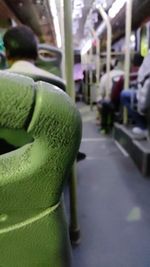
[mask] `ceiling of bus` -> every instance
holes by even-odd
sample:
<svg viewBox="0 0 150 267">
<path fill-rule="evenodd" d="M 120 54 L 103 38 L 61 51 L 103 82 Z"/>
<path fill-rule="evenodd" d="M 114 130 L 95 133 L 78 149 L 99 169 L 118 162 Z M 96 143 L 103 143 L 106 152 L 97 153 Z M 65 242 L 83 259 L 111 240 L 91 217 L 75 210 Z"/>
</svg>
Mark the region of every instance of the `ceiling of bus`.
<svg viewBox="0 0 150 267">
<path fill-rule="evenodd" d="M 49 6 L 49 0 L 0 0 L 0 27 L 4 26 L 8 27 L 10 22 L 10 18 L 14 20 L 17 24 L 21 23 L 29 25 L 39 37 L 43 41 L 56 45 L 56 36 L 54 30 L 52 15 Z M 73 17 L 73 32 L 74 48 L 81 48 L 84 40 L 86 40 L 92 36 L 91 28 L 98 29 L 102 22 L 102 18 L 96 10 L 93 4 L 97 1 L 103 5 L 105 4 L 106 13 L 111 6 L 114 0 L 84 0 L 84 5 L 82 9 L 82 16 L 77 18 Z M 150 18 L 150 0 L 133 0 L 133 24 L 132 22 L 133 29 L 137 28 L 144 20 Z M 120 12 L 112 21 L 113 37 L 113 41 L 118 39 L 124 35 L 125 29 L 125 7 Z M 60 17 L 60 0 L 54 0 L 56 3 L 58 11 L 58 17 Z M 105 40 L 106 30 L 104 26 L 101 38 L 103 40 Z M 74 10 L 74 2 L 77 0 L 69 0 L 72 1 L 72 10 Z"/>
<path fill-rule="evenodd" d="M 138 28 L 144 22 L 148 20 L 150 20 L 150 0 L 133 0 L 132 22 L 132 30 L 134 30 Z M 111 20 L 112 28 L 113 39 L 112 42 L 113 42 L 124 36 L 125 32 L 125 5 L 120 11 L 115 18 Z M 75 45 L 79 43 L 79 39 L 81 38 L 81 32 L 82 34 L 82 38 L 85 38 L 86 40 L 86 37 L 84 33 L 85 23 L 83 28 L 83 21 L 81 18 L 81 26 L 80 26 L 82 30 L 80 31 L 76 34 L 74 39 L 78 41 L 73 42 L 75 43 Z M 106 39 L 106 27 L 103 27 L 103 30 L 100 37 L 102 42 L 101 43 L 102 46 L 105 45 Z M 110 7 L 114 1 L 115 0 L 106 0 L 107 4 L 106 12 Z M 99 15 L 97 25 L 101 25 L 103 23 L 101 18 Z M 87 30 L 86 32 L 88 34 L 89 34 Z M 103 1 L 101 0 L 102 2 L 103 4 Z M 98 27 L 94 28 L 97 29 L 97 28 Z"/>
<path fill-rule="evenodd" d="M 84 29 L 87 18 L 89 13 L 91 9 L 92 3 L 93 5 L 93 0 L 87 0 L 85 5 L 83 9 L 82 10 L 82 17 L 77 19 L 73 19 L 73 26 L 76 23 L 78 23 L 79 27 L 78 25 L 77 31 L 75 31 L 74 38 L 75 36 L 74 41 L 74 45 L 75 47 L 78 46 L 84 36 L 85 36 L 86 32 L 86 30 L 84 33 Z M 74 2 L 76 0 L 72 1 Z"/>
<path fill-rule="evenodd" d="M 81 47 L 82 45 L 81 43 L 82 39 L 85 39 L 92 34 L 91 31 L 92 25 L 95 31 L 102 21 L 102 19 L 98 11 L 95 7 L 96 6 L 96 2 L 98 2 L 105 6 L 106 10 L 108 10 L 112 4 L 114 0 L 98 0 L 100 1 L 92 0 L 84 0 L 84 6 L 82 10 L 82 17 L 80 18 L 73 18 L 73 27 L 74 41 L 74 45 L 75 47 L 79 45 L 79 43 Z M 77 0 L 72 0 L 73 2 L 73 6 L 76 1 Z"/>
<path fill-rule="evenodd" d="M 25 24 L 31 27 L 36 34 L 41 40 L 41 41 L 48 42 L 54 45 L 56 45 L 56 41 L 52 17 L 49 6 L 48 0 L 0 0 L 0 14 L 4 14 L 4 18 L 7 19 L 8 15 L 12 20 L 12 18 L 18 23 L 16 24 L 20 23 Z M 2 10 L 5 5 L 5 11 Z"/>
<path fill-rule="evenodd" d="M 142 23 L 146 22 L 146 21 L 150 20 L 150 1 L 148 0 L 133 0 L 132 17 L 132 28 L 133 32 L 135 30 L 142 25 Z M 125 32 L 125 6 L 116 17 L 112 20 L 112 24 L 113 40 L 114 41 L 118 39 L 123 36 L 124 36 Z"/>
</svg>

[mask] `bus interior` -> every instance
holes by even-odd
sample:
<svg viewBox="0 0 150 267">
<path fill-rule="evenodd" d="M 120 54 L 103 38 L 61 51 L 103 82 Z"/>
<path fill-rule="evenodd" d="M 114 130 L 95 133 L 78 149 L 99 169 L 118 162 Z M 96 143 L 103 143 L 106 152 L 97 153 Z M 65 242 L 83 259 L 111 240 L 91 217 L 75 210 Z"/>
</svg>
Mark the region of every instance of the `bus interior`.
<svg viewBox="0 0 150 267">
<path fill-rule="evenodd" d="M 0 166 L 0 192 L 8 201 L 8 206 L 1 199 L 0 218 L 0 246 L 3 250 L 0 254 L 0 267 L 124 267 L 150 267 L 150 178 L 150 62 L 143 74 L 144 80 L 139 80 L 141 66 L 149 56 L 150 46 L 150 0 L 0 0 L 0 85 L 5 77 L 2 73 L 8 74 L 10 66 L 7 57 L 4 45 L 3 38 L 8 29 L 26 24 L 32 30 L 38 43 L 38 56 L 35 66 L 49 72 L 51 76 L 44 77 L 35 73 L 21 72 L 14 72 L 14 75 L 23 75 L 25 83 L 28 78 L 27 83 L 34 83 L 33 87 L 39 86 L 52 86 L 59 88 L 58 101 L 50 88 L 52 98 L 57 104 L 50 100 L 51 107 L 57 113 L 60 107 L 64 124 L 68 122 L 66 111 L 70 117 L 75 112 L 70 121 L 66 135 L 74 139 L 74 144 L 66 139 L 61 147 L 69 151 L 68 142 L 75 150 L 80 140 L 78 129 L 80 124 L 78 116 L 82 119 L 82 134 L 80 147 L 77 155 L 71 151 L 69 156 L 63 151 L 59 161 L 65 162 L 64 158 L 74 157 L 74 164 L 68 167 L 69 171 L 68 180 L 63 187 L 61 197 L 67 219 L 67 233 L 69 237 L 69 245 L 60 240 L 66 232 L 58 219 L 56 225 L 58 229 L 49 246 L 47 239 L 47 224 L 31 231 L 32 226 L 27 228 L 22 238 L 18 234 L 24 222 L 32 225 L 48 212 L 48 206 L 36 207 L 35 211 L 44 209 L 38 216 L 33 212 L 28 213 L 33 216 L 31 220 L 22 215 L 22 221 L 18 215 L 18 206 L 22 214 L 22 206 L 17 205 L 13 207 L 11 198 L 17 198 L 10 188 L 13 183 L 13 173 L 9 178 L 9 158 L 7 166 L 7 157 L 13 157 L 20 149 L 24 149 L 33 142 L 33 137 L 27 134 L 23 143 L 20 141 L 26 130 L 22 132 L 11 132 L 11 139 L 15 144 L 3 141 L 5 135 L 8 140 L 9 136 L 3 122 L 8 110 L 13 107 L 13 93 L 12 102 L 8 100 L 8 106 L 0 118 L 0 155 L 1 165 L 5 161 L 4 168 Z M 44 182 L 45 173 L 42 169 L 48 148 L 40 141 L 41 151 L 34 151 L 30 161 L 36 162 L 32 172 L 33 176 L 39 163 L 39 173 L 43 175 L 43 190 L 40 200 L 49 185 Z M 139 88 L 145 88 L 147 84 L 146 109 L 140 113 L 138 104 L 140 100 L 137 96 Z M 132 110 L 144 117 L 145 128 L 138 132 L 136 122 L 136 118 L 132 116 Z M 137 98 L 135 103 L 131 96 L 129 108 L 123 101 L 120 95 L 130 90 Z M 64 163 L 57 162 L 57 155 L 52 153 L 52 160 L 54 164 L 57 181 L 60 166 Z M 4 216 L 7 211 L 11 214 L 15 214 L 17 223 L 13 224 Z M 59 117 L 52 113 L 51 123 L 56 129 L 59 125 Z M 40 98 L 36 104 L 36 95 L 30 109 L 33 116 L 35 107 L 40 110 Z M 39 241 L 39 247 L 34 250 L 34 235 L 38 236 L 35 242 Z M 132 68 L 138 56 L 141 60 L 137 68 Z M 31 252 L 27 247 L 27 238 L 32 245 Z M 37 153 L 44 154 L 40 164 Z M 52 181 L 50 195 L 55 195 Z M 55 224 L 51 223 L 51 231 L 55 233 Z M 58 130 L 65 135 L 65 129 L 62 123 L 62 128 Z M 67 248 L 71 254 L 71 261 L 67 257 Z M 51 125 L 45 120 L 43 128 Z M 49 105 L 45 103 L 45 112 L 49 110 Z M 74 103 L 76 111 L 72 112 L 73 108 L 70 103 Z M 34 187 L 38 186 L 39 181 L 35 179 Z M 59 149 L 50 145 L 51 151 Z M 19 99 L 19 93 L 14 93 L 15 97 Z M 6 187 L 11 179 L 8 192 Z M 65 100 L 59 100 L 62 94 L 62 99 L 67 95 Z M 10 252 L 13 247 L 14 257 Z M 4 97 L 2 92 L 1 105 Z M 102 91 L 102 85 L 107 89 Z M 76 135 L 71 134 L 71 128 Z M 6 175 L 6 181 L 1 180 Z M 28 164 L 28 157 L 24 163 Z M 24 245 L 20 251 L 20 244 Z M 76 124 L 73 129 L 73 120 Z M 51 255 L 53 260 L 49 261 Z M 1 84 L 0 91 L 3 91 Z M 23 212 L 27 213 L 28 208 Z"/>
</svg>

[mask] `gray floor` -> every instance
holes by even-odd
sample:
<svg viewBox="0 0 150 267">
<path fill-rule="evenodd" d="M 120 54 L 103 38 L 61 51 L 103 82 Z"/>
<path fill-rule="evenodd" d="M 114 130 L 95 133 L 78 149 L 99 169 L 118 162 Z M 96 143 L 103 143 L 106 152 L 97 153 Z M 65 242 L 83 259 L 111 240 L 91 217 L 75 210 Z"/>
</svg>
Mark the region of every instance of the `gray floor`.
<svg viewBox="0 0 150 267">
<path fill-rule="evenodd" d="M 80 151 L 86 152 L 87 156 L 86 160 L 82 161 L 77 164 L 78 172 L 78 196 L 79 216 L 81 231 L 81 244 L 77 247 L 73 249 L 73 255 L 74 267 L 150 267 L 150 181 L 143 178 L 130 158 L 122 154 L 111 137 L 107 138 L 99 135 L 94 119 L 94 113 L 89 112 L 89 106 L 80 108 L 83 119 L 83 137 Z"/>
</svg>

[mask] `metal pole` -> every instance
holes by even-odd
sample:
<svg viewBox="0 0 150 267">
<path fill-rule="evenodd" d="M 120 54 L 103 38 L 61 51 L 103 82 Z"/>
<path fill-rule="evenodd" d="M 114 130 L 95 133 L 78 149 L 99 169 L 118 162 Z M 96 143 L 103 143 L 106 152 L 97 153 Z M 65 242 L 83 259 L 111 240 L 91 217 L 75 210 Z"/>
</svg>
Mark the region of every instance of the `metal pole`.
<svg viewBox="0 0 150 267">
<path fill-rule="evenodd" d="M 65 64 L 66 74 L 67 88 L 67 92 L 72 99 L 75 100 L 75 92 L 73 76 L 73 63 L 74 65 L 73 56 L 73 49 L 72 30 L 72 7 L 71 0 L 64 0 L 64 29 L 65 49 Z"/>
<path fill-rule="evenodd" d="M 65 68 L 66 72 L 67 92 L 72 99 L 75 100 L 75 93 L 73 75 L 73 50 L 72 29 L 72 7 L 71 0 L 64 0 L 64 23 L 65 51 Z M 76 163 L 74 163 L 72 170 L 72 171 L 69 184 L 70 198 L 70 236 L 72 244 L 78 244 L 80 240 L 80 229 L 78 221 L 77 210 L 77 182 L 76 167 Z"/>
<path fill-rule="evenodd" d="M 132 8 L 133 0 L 127 0 L 126 5 L 126 43 L 125 60 L 125 89 L 128 89 L 129 87 L 129 82 L 130 66 L 130 39 L 131 33 L 132 17 Z M 127 110 L 128 109 L 124 108 L 123 120 L 124 124 L 127 124 L 128 120 L 128 117 Z"/>
<path fill-rule="evenodd" d="M 65 81 L 66 79 L 65 64 L 65 51 L 64 36 L 64 11 L 63 4 L 64 6 L 63 0 L 60 0 L 60 25 L 61 35 L 62 39 L 61 37 L 62 43 L 62 60 L 61 65 L 62 73 L 62 77 Z"/>
<path fill-rule="evenodd" d="M 86 52 L 86 65 L 85 80 L 85 84 L 86 82 L 85 89 L 85 96 L 86 102 L 88 105 L 89 98 L 88 100 L 88 95 L 89 81 L 88 68 L 89 60 L 89 56 Z"/>
<path fill-rule="evenodd" d="M 95 41 L 96 41 L 96 83 L 98 86 L 99 82 L 100 68 L 100 40 L 97 36 L 95 31 L 91 28 L 91 32 Z"/>
<path fill-rule="evenodd" d="M 110 21 L 109 17 L 105 11 L 104 10 L 102 6 L 100 5 L 99 7 L 99 11 L 102 17 L 106 24 L 107 30 L 107 73 L 108 77 L 107 84 L 107 95 L 109 98 L 109 94 L 110 80 L 110 74 L 111 58 L 111 46 L 112 34 L 112 30 Z"/>
<path fill-rule="evenodd" d="M 96 83 L 98 88 L 99 84 L 99 82 L 100 76 L 99 78 L 100 74 L 100 69 L 101 65 L 100 58 L 100 39 L 98 38 L 96 38 L 96 56 L 97 54 L 96 61 Z"/>
<path fill-rule="evenodd" d="M 130 66 L 130 39 L 131 33 L 132 17 L 132 1 L 134 0 L 127 0 L 126 7 L 126 43 L 125 41 L 126 46 L 124 47 L 126 47 L 125 56 L 125 89 L 128 89 L 129 87 L 129 82 Z"/>
<path fill-rule="evenodd" d="M 78 218 L 77 200 L 77 179 L 76 166 L 76 162 L 75 162 L 71 172 L 71 175 L 69 183 L 70 202 L 70 238 L 72 245 L 78 245 L 80 242 L 80 228 Z"/>
<path fill-rule="evenodd" d="M 99 82 L 100 76 L 99 78 L 100 72 L 100 40 L 97 36 L 95 31 L 91 28 L 91 32 L 95 41 L 96 41 L 96 94 L 99 87 Z M 93 106 L 91 103 L 91 110 Z"/>
<path fill-rule="evenodd" d="M 81 53 L 81 55 L 82 63 L 84 67 L 84 76 L 83 91 L 83 98 L 86 103 L 87 95 L 87 77 L 86 73 L 87 67 L 87 54 L 82 55 Z"/>
<path fill-rule="evenodd" d="M 93 73 L 92 66 L 93 52 L 93 47 L 91 47 L 89 54 L 89 65 L 92 65 L 90 67 L 90 71 L 89 76 L 90 74 L 90 82 L 89 80 L 90 86 L 90 91 L 89 94 L 90 92 L 89 98 L 90 96 L 90 107 L 92 111 L 92 89 L 93 81 L 93 77 L 92 73 L 93 75 L 92 71 Z"/>
</svg>

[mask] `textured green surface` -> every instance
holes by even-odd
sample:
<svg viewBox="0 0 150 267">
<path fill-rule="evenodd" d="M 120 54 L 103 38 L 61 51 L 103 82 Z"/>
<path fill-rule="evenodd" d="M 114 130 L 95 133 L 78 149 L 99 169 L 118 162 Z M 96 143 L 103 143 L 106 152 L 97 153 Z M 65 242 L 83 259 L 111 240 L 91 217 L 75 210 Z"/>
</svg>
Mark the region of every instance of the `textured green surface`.
<svg viewBox="0 0 150 267">
<path fill-rule="evenodd" d="M 68 96 L 60 90 L 53 86 L 42 82 L 35 83 L 29 78 L 8 73 L 0 73 L 0 133 L 4 136 L 4 129 L 13 131 L 17 129 L 22 131 L 29 115 L 35 94 L 35 102 L 33 114 L 28 127 L 27 131 L 34 141 L 19 148 L 12 152 L 0 156 L 0 267 L 71 267 L 70 245 L 68 235 L 68 229 L 65 219 L 62 204 L 58 205 L 60 201 L 64 183 L 66 182 L 67 173 L 71 166 L 78 150 L 81 137 L 81 123 L 80 116 L 74 105 Z M 7 141 L 13 142 L 7 133 Z"/>
</svg>

